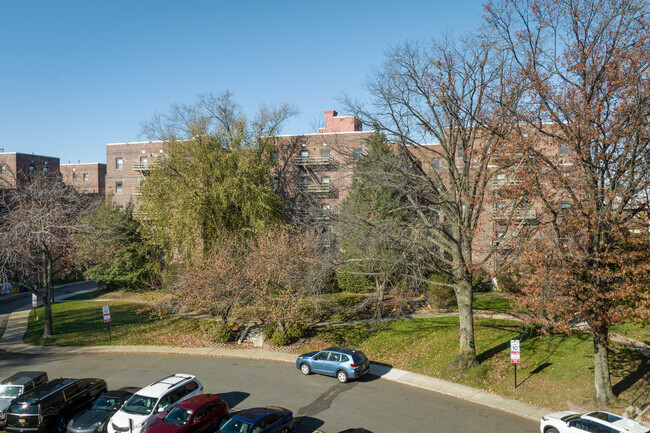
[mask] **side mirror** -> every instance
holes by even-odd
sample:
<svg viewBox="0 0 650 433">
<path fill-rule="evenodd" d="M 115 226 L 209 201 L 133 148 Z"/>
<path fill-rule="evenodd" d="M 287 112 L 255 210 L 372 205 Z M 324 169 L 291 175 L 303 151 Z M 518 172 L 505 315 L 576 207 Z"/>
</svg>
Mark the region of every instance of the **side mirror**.
<svg viewBox="0 0 650 433">
<path fill-rule="evenodd" d="M 160 406 L 158 407 L 157 407 L 156 411 L 157 413 L 162 412 L 166 409 L 165 408 Z"/>
</svg>

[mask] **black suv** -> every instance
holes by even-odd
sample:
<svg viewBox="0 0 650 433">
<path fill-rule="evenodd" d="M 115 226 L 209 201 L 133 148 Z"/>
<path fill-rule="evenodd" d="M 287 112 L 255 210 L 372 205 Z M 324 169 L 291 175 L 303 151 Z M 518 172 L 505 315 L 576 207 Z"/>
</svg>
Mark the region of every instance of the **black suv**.
<svg viewBox="0 0 650 433">
<path fill-rule="evenodd" d="M 82 410 L 89 408 L 95 399 L 107 389 L 106 381 L 99 379 L 62 379 L 53 380 L 39 386 L 15 399 L 7 410 L 5 430 L 9 433 L 34 433 L 53 432 L 60 433 L 64 432 L 68 421 L 73 415 Z"/>
<path fill-rule="evenodd" d="M 0 427 L 3 427 L 5 422 L 5 413 L 7 408 L 15 398 L 41 384 L 47 382 L 48 377 L 46 372 L 38 371 L 21 371 L 5 379 L 0 382 Z"/>
</svg>

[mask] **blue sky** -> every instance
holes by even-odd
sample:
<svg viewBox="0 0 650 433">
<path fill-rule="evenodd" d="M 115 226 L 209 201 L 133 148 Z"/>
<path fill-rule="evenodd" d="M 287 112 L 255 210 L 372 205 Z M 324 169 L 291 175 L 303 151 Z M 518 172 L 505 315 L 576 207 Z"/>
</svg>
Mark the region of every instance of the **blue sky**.
<svg viewBox="0 0 650 433">
<path fill-rule="evenodd" d="M 0 147 L 7 152 L 33 153 L 59 157 L 62 162 L 106 162 L 106 143 L 140 140 L 141 124 L 157 112 L 166 113 L 172 103 L 192 103 L 198 93 L 230 90 L 246 112 L 252 116 L 261 103 L 277 104 L 286 102 L 294 105 L 301 113 L 286 125 L 282 133 L 310 133 L 321 119 L 323 110 L 341 108 L 337 100 L 344 92 L 362 98 L 366 96 L 362 90 L 365 74 L 383 62 L 385 50 L 406 40 L 429 40 L 449 31 L 458 35 L 481 26 L 482 2 L 478 0 L 436 1 L 319 1 L 315 0 L 287 1 L 148 0 L 110 1 L 89 0 L 67 1 L 0 0 Z"/>
</svg>

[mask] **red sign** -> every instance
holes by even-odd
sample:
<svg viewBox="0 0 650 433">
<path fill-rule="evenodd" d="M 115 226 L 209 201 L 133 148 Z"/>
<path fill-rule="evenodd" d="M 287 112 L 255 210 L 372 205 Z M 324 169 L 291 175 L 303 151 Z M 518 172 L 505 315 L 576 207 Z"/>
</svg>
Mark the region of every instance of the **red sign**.
<svg viewBox="0 0 650 433">
<path fill-rule="evenodd" d="M 102 309 L 103 314 L 104 322 L 107 323 L 111 322 L 111 317 L 110 313 L 109 306 L 105 305 L 107 306 L 103 306 Z"/>
<path fill-rule="evenodd" d="M 32 294 L 32 307 L 35 308 L 37 307 L 38 303 L 37 295 L 36 294 Z"/>
</svg>

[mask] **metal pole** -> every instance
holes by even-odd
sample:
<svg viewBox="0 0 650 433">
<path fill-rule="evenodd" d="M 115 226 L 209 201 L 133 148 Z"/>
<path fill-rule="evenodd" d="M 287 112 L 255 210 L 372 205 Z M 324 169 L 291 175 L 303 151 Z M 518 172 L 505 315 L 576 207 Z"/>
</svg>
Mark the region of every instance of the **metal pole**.
<svg viewBox="0 0 650 433">
<path fill-rule="evenodd" d="M 514 389 L 518 388 L 517 387 L 517 363 L 514 363 Z"/>
</svg>

